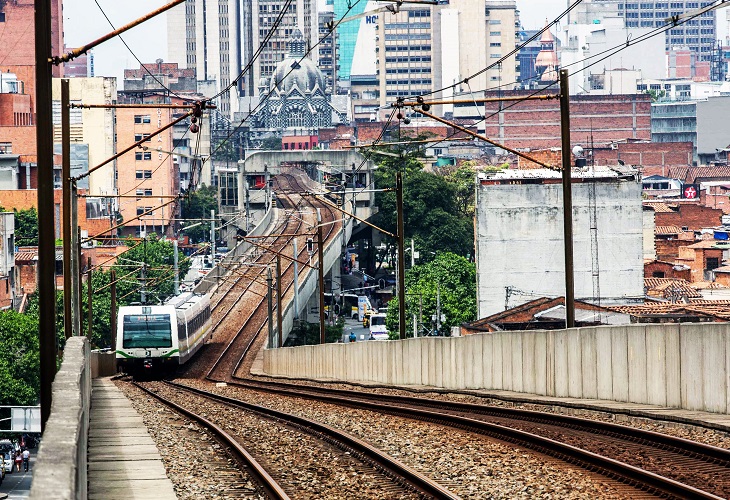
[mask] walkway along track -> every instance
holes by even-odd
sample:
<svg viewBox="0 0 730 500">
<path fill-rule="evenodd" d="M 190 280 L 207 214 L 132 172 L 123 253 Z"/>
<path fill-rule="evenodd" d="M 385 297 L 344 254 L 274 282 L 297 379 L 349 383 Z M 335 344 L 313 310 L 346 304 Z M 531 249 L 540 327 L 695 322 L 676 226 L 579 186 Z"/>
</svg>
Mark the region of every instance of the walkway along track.
<svg viewBox="0 0 730 500">
<path fill-rule="evenodd" d="M 233 386 L 295 397 L 305 398 L 338 405 L 396 415 L 459 428 L 511 442 L 583 467 L 656 495 L 674 498 L 730 498 L 730 451 L 684 439 L 635 428 L 563 415 L 516 409 L 403 396 L 393 396 L 332 389 L 323 389 L 292 384 L 264 382 L 237 379 Z"/>
<path fill-rule="evenodd" d="M 231 422 L 231 415 L 224 415 L 224 409 L 234 409 L 238 412 L 253 413 L 286 425 L 326 443 L 328 447 L 335 447 L 347 460 L 354 459 L 362 463 L 359 468 L 369 469 L 370 473 L 380 477 L 378 488 L 398 498 L 412 496 L 416 498 L 450 499 L 455 500 L 459 497 L 434 481 L 398 461 L 361 440 L 353 436 L 323 424 L 290 414 L 171 382 L 159 383 L 135 384 L 143 390 L 157 398 L 163 403 L 197 421 L 225 439 L 226 444 L 240 456 L 244 456 L 249 467 L 255 467 L 256 479 L 266 482 L 267 494 L 273 491 L 271 498 L 287 498 L 284 488 L 296 489 L 290 476 L 288 486 L 280 486 L 267 474 L 250 453 L 243 449 L 236 438 L 227 434 L 216 424 L 197 414 L 195 410 L 187 409 L 188 406 L 203 408 L 211 418 Z M 273 470 L 269 473 L 273 476 L 286 476 L 285 471 Z M 308 478 L 302 477 L 293 480 L 306 482 Z M 297 491 L 288 491 L 292 495 L 297 496 Z"/>
<path fill-rule="evenodd" d="M 202 416 L 190 411 L 137 383 L 133 383 L 137 388 L 154 397 L 159 401 L 173 410 L 195 421 L 213 434 L 216 438 L 230 454 L 234 455 L 236 462 L 240 464 L 241 473 L 251 477 L 260 488 L 262 494 L 267 498 L 285 500 L 290 498 L 279 485 L 249 452 L 219 426 Z"/>
</svg>

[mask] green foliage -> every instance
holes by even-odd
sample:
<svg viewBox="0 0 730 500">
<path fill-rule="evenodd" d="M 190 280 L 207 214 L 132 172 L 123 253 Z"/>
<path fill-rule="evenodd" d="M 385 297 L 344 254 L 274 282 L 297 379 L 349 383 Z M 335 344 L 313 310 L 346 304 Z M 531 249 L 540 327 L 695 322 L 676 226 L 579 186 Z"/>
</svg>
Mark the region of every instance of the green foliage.
<svg viewBox="0 0 730 500">
<path fill-rule="evenodd" d="M 282 139 L 279 137 L 266 137 L 261 142 L 261 149 L 265 150 L 269 150 L 278 151 L 282 150 Z"/>
<path fill-rule="evenodd" d="M 181 203 L 181 215 L 183 219 L 204 219 L 210 219 L 211 210 L 217 210 L 217 192 L 214 186 L 209 187 L 204 184 L 196 190 L 190 193 Z M 182 233 L 189 236 L 192 242 L 200 242 L 209 240 L 210 230 L 210 222 L 203 222 L 202 224 L 187 230 L 181 229 Z M 187 225 L 195 224 L 194 220 L 186 222 Z"/>
<path fill-rule="evenodd" d="M 420 161 L 412 154 L 401 159 L 389 157 L 381 163 L 375 174 L 375 183 L 378 188 L 395 188 L 396 171 L 403 171 L 405 239 L 415 239 L 416 250 L 420 252 L 422 261 L 429 260 L 434 253 L 449 251 L 465 256 L 473 254 L 473 226 L 472 217 L 463 213 L 460 209 L 459 193 L 464 194 L 457 182 L 449 182 L 445 178 L 423 171 Z M 374 224 L 392 233 L 397 233 L 396 194 L 392 191 L 376 194 L 376 203 L 380 210 L 373 218 Z M 461 207 L 468 205 L 468 201 L 462 200 Z M 462 172 L 459 176 L 467 176 Z"/>
<path fill-rule="evenodd" d="M 448 334 L 450 327 L 474 320 L 477 316 L 476 291 L 476 272 L 475 265 L 464 258 L 449 252 L 438 254 L 434 260 L 428 263 L 416 266 L 406 272 L 406 315 L 408 336 L 412 335 L 412 316 L 419 313 L 419 307 L 422 307 L 423 326 L 431 330 L 434 326 L 430 319 L 437 309 L 437 294 L 440 294 L 441 313 L 446 317 L 442 323 L 441 334 Z M 394 298 L 388 305 L 386 324 L 392 338 L 398 338 L 398 301 Z"/>
<path fill-rule="evenodd" d="M 455 193 L 455 199 L 458 211 L 461 215 L 472 218 L 475 212 L 475 176 L 476 178 L 475 162 L 464 162 L 464 164 L 454 169 L 446 172 L 445 180 L 454 187 Z"/>
<path fill-rule="evenodd" d="M 162 303 L 173 295 L 174 284 L 173 261 L 173 244 L 169 241 L 149 238 L 145 241 L 135 246 L 136 242 L 129 242 L 127 246 L 134 247 L 118 257 L 115 267 L 117 278 L 117 296 L 120 300 L 120 305 L 128 303 L 141 301 L 140 290 L 141 271 L 135 268 L 146 262 L 147 303 L 153 304 Z M 179 261 L 179 275 L 184 277 L 191 265 L 190 260 L 183 257 Z M 135 273 L 123 279 L 120 278 L 133 271 Z M 109 287 L 103 293 L 110 293 Z"/>
<path fill-rule="evenodd" d="M 0 405 L 33 405 L 38 403 L 40 387 L 40 371 L 39 350 L 38 319 L 37 315 L 27 314 L 22 314 L 12 311 L 2 311 L 0 315 Z"/>
<path fill-rule="evenodd" d="M 645 91 L 645 93 L 651 96 L 651 98 L 652 102 L 656 102 L 660 100 L 666 96 L 666 92 L 663 90 L 658 90 L 650 89 Z"/>
</svg>

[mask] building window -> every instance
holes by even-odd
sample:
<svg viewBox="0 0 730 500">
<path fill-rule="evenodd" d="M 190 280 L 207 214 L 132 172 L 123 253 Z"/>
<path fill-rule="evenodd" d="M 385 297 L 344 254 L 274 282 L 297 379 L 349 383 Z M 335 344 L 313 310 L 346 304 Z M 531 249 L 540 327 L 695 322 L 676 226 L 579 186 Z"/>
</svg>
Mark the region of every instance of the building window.
<svg viewBox="0 0 730 500">
<path fill-rule="evenodd" d="M 720 267 L 719 262 L 719 258 L 707 258 L 706 261 L 706 269 L 708 270 L 712 270 L 717 268 Z"/>
<path fill-rule="evenodd" d="M 150 142 L 151 140 L 151 136 L 142 134 L 135 134 L 134 139 L 135 137 L 135 142 L 139 142 L 143 140 L 141 139 L 145 139 L 145 142 Z"/>
<path fill-rule="evenodd" d="M 136 179 L 143 179 L 143 171 L 141 170 L 136 170 Z"/>
<path fill-rule="evenodd" d="M 151 160 L 152 158 L 152 153 L 150 152 L 144 152 L 143 155 L 143 159 L 146 160 Z"/>
<path fill-rule="evenodd" d="M 152 175 L 152 171 L 150 170 L 144 170 L 144 178 L 147 179 L 151 179 Z"/>
<path fill-rule="evenodd" d="M 143 153 L 141 152 L 135 152 L 135 160 L 140 161 L 143 159 Z"/>
<path fill-rule="evenodd" d="M 142 124 L 140 123 L 149 124 L 150 122 L 150 115 L 135 115 L 134 118 L 134 123 L 137 124 Z"/>
<path fill-rule="evenodd" d="M 8 142 L 0 142 L 0 154 L 12 154 L 12 143 Z"/>
</svg>

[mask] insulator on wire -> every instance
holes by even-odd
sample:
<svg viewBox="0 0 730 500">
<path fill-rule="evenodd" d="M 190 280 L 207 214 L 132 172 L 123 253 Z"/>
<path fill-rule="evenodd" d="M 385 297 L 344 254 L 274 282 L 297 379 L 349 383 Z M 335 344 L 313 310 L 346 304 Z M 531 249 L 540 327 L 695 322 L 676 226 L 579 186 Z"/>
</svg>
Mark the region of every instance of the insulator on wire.
<svg viewBox="0 0 730 500">
<path fill-rule="evenodd" d="M 193 116 L 197 117 L 201 117 L 202 115 L 202 103 L 198 102 L 199 103 L 195 103 L 193 110 Z"/>
<path fill-rule="evenodd" d="M 425 103 L 422 105 L 422 109 L 425 111 L 429 111 L 431 107 L 429 104 Z"/>
<path fill-rule="evenodd" d="M 198 119 L 196 116 L 192 116 L 191 119 L 191 123 L 197 123 Z"/>
<path fill-rule="evenodd" d="M 192 123 L 190 127 L 190 132 L 194 134 L 198 133 L 199 131 L 199 127 L 196 123 Z"/>
<path fill-rule="evenodd" d="M 417 96 L 416 101 L 417 99 L 417 102 L 422 104 L 424 101 L 423 97 L 421 96 Z"/>
<path fill-rule="evenodd" d="M 403 123 L 407 125 L 411 123 L 411 121 L 409 117 L 405 117 L 403 121 Z"/>
<path fill-rule="evenodd" d="M 398 120 L 402 120 L 403 118 L 403 114 L 399 112 L 396 116 Z"/>
</svg>

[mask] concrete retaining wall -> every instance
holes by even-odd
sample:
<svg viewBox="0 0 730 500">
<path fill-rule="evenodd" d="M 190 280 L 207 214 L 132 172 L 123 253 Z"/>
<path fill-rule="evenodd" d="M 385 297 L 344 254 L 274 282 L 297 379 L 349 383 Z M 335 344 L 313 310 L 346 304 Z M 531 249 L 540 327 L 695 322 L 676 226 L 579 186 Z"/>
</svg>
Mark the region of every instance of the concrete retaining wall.
<svg viewBox="0 0 730 500">
<path fill-rule="evenodd" d="M 423 338 L 384 342 L 363 342 L 265 350 L 264 355 L 264 373 L 277 376 L 346 380 L 398 385 L 424 385 L 452 389 L 484 389 L 516 391 L 549 396 L 614 400 L 730 414 L 730 329 L 726 323 L 701 324 L 680 324 L 613 326 L 550 331 L 501 332 L 450 338 Z"/>
<path fill-rule="evenodd" d="M 34 468 L 32 485 L 29 498 L 37 500 L 72 499 L 87 499 L 87 454 L 91 392 L 91 377 L 89 361 L 90 353 L 88 340 L 84 337 L 72 337 L 67 340 L 64 352 L 64 358 L 61 368 L 55 377 L 52 388 L 52 402 L 51 413 L 46 425 Z"/>
<path fill-rule="evenodd" d="M 90 352 L 90 363 L 91 377 L 93 378 L 114 376 L 117 372 L 116 367 L 116 355 L 114 351 L 99 351 L 95 350 Z"/>
</svg>

